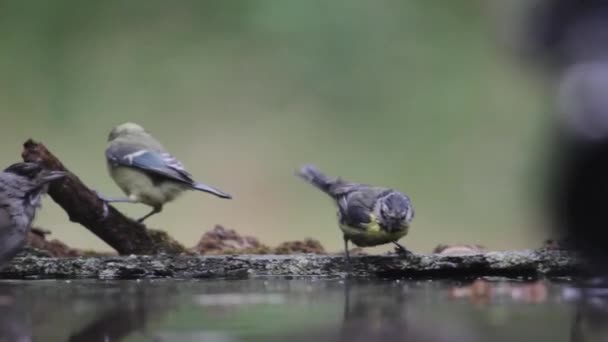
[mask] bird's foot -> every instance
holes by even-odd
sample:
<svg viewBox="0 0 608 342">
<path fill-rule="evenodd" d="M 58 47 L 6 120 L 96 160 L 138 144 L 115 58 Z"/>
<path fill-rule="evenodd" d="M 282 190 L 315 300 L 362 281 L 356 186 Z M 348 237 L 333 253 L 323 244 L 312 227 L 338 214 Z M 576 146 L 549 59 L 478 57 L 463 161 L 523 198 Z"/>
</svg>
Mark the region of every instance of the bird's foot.
<svg viewBox="0 0 608 342">
<path fill-rule="evenodd" d="M 408 259 L 414 256 L 414 253 L 405 248 L 403 245 L 396 243 L 395 244 L 395 253 L 407 259 Z"/>
<path fill-rule="evenodd" d="M 158 207 L 154 207 L 152 211 L 140 218 L 136 220 L 138 223 L 143 224 L 144 220 L 145 220 L 151 216 L 158 213 L 162 211 L 162 206 Z"/>
<path fill-rule="evenodd" d="M 112 198 L 109 198 L 105 196 L 100 192 L 97 190 L 93 189 L 92 191 L 94 192 L 99 199 L 105 202 L 112 202 Z"/>
<path fill-rule="evenodd" d="M 97 190 L 96 189 L 92 189 L 92 190 L 96 195 L 98 198 L 105 202 L 107 202 L 107 198 L 103 195 Z"/>
</svg>

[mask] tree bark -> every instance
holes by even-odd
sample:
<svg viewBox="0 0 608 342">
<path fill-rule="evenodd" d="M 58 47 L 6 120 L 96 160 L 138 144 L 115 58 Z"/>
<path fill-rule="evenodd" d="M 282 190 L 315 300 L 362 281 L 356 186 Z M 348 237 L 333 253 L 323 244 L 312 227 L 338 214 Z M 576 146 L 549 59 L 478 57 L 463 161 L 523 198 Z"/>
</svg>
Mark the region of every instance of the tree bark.
<svg viewBox="0 0 608 342">
<path fill-rule="evenodd" d="M 346 269 L 343 256 L 305 254 L 281 255 L 250 255 L 196 256 L 159 254 L 152 256 L 108 257 L 48 258 L 32 256 L 18 257 L 0 271 L 0 278 L 56 278 L 61 279 L 74 278 L 112 279 L 167 278 L 193 279 L 200 278 L 246 278 L 250 276 L 316 276 L 331 277 L 344 275 Z M 371 278 L 416 278 L 445 279 L 493 276 L 515 278 L 527 277 L 578 276 L 587 274 L 583 262 L 575 255 L 564 251 L 546 250 L 520 250 L 457 255 L 443 255 L 439 254 L 415 255 L 407 259 L 393 255 L 363 256 L 352 256 L 352 275 L 356 277 Z"/>
<path fill-rule="evenodd" d="M 65 210 L 69 217 L 70 221 L 79 223 L 112 247 L 121 255 L 136 254 L 155 254 L 160 252 L 173 253 L 180 253 L 185 251 L 184 247 L 165 234 L 159 234 L 154 231 L 150 232 L 145 226 L 127 217 L 112 206 L 100 199 L 94 191 L 89 188 L 75 175 L 66 168 L 61 161 L 50 152 L 43 144 L 30 139 L 24 143 L 24 149 L 22 153 L 23 160 L 27 162 L 36 162 L 51 170 L 64 171 L 68 175 L 61 181 L 51 183 L 48 193 L 53 200 Z"/>
</svg>

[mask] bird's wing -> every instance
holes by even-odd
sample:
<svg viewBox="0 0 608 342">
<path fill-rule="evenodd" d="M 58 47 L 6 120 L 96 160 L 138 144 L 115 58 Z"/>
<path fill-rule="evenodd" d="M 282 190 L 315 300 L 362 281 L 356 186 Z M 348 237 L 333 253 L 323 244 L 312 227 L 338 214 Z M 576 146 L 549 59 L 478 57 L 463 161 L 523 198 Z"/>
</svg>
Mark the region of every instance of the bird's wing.
<svg viewBox="0 0 608 342">
<path fill-rule="evenodd" d="M 178 182 L 185 183 L 190 185 L 194 183 L 190 175 L 185 169 L 182 163 L 170 154 L 166 152 L 158 152 L 136 146 L 122 145 L 115 144 L 109 147 L 106 151 L 106 156 L 109 162 L 118 165 L 130 167 L 134 168 L 160 176 L 165 177 Z"/>
<path fill-rule="evenodd" d="M 348 182 L 338 178 L 330 185 L 329 189 L 329 193 L 334 196 L 338 198 L 348 196 L 353 193 L 366 188 L 370 188 L 370 186 L 364 184 L 354 183 Z"/>
<path fill-rule="evenodd" d="M 364 229 L 366 225 L 372 221 L 371 212 L 368 208 L 364 206 L 359 203 L 349 202 L 345 196 L 338 200 L 339 205 L 340 223 L 351 227 Z"/>
<path fill-rule="evenodd" d="M 374 220 L 373 213 L 375 203 L 379 195 L 387 189 L 385 189 L 359 184 L 351 184 L 348 189 L 345 188 L 342 196 L 338 198 L 338 204 L 341 222 L 350 226 L 364 229 Z"/>
<path fill-rule="evenodd" d="M 4 264 L 14 257 L 21 249 L 25 242 L 25 236 L 22 231 L 21 233 L 17 226 L 12 220 L 8 212 L 8 207 L 0 207 L 0 265 Z"/>
</svg>

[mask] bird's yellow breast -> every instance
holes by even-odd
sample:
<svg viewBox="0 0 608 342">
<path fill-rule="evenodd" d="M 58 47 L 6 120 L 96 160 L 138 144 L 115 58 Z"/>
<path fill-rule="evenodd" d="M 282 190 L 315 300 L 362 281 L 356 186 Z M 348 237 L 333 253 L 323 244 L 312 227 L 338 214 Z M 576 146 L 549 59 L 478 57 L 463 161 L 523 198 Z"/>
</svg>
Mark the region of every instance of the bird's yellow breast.
<svg viewBox="0 0 608 342">
<path fill-rule="evenodd" d="M 409 229 L 409 226 L 405 225 L 399 230 L 395 232 L 388 232 L 382 229 L 373 215 L 370 215 L 371 221 L 369 224 L 364 225 L 363 229 L 359 227 L 351 227 L 347 225 L 341 224 L 340 227 L 346 237 L 356 245 L 360 247 L 368 247 L 380 245 L 397 241 L 408 233 Z"/>
<path fill-rule="evenodd" d="M 118 166 L 118 167 L 109 166 L 109 171 L 111 176 L 117 184 L 130 199 L 155 207 L 161 205 L 174 199 L 185 190 L 184 186 L 178 183 L 169 181 L 165 181 L 155 184 L 149 176 L 142 172 L 132 168 Z"/>
</svg>

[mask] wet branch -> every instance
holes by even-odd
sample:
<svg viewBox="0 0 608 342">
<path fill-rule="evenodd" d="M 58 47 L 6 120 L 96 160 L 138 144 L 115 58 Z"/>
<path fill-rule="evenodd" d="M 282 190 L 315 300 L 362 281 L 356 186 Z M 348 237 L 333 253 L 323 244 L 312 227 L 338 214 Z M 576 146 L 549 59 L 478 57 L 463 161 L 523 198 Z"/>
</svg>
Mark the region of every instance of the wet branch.
<svg viewBox="0 0 608 342">
<path fill-rule="evenodd" d="M 160 252 L 175 253 L 183 252 L 184 248 L 165 234 L 160 234 L 154 231 L 147 230 L 145 226 L 125 216 L 112 206 L 99 199 L 96 193 L 83 184 L 81 180 L 71 172 L 41 143 L 36 142 L 30 139 L 23 144 L 22 159 L 27 162 L 36 162 L 51 170 L 65 171 L 69 175 L 61 182 L 52 183 L 49 189 L 49 196 L 66 211 L 71 221 L 82 225 L 113 248 L 120 254 L 124 255 L 131 254 L 155 254 Z"/>
</svg>

